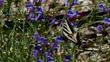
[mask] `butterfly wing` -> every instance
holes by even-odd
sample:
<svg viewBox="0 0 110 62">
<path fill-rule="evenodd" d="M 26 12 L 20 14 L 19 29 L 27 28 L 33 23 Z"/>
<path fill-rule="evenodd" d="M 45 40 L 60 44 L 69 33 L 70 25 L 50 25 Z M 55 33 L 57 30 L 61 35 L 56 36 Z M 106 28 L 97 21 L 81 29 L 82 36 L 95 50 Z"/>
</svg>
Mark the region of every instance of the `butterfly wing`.
<svg viewBox="0 0 110 62">
<path fill-rule="evenodd" d="M 77 40 L 77 33 L 72 32 L 72 31 L 69 26 L 66 20 L 65 21 L 65 22 L 62 27 L 63 27 L 62 30 L 63 35 L 69 40 L 70 40 L 75 43 L 79 42 Z"/>
</svg>

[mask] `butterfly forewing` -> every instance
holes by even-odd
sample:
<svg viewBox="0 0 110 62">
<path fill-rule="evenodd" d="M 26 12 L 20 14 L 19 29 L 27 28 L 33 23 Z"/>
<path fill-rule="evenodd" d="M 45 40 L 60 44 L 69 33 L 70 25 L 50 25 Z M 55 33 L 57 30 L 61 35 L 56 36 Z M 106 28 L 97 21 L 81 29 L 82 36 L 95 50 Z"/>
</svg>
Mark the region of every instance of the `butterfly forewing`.
<svg viewBox="0 0 110 62">
<path fill-rule="evenodd" d="M 76 36 L 77 38 L 77 33 L 72 32 L 72 30 L 71 30 L 69 25 L 68 24 L 66 20 L 65 23 L 63 25 L 63 31 L 62 31 L 64 36 L 68 39 L 75 43 L 77 43 L 77 39 Z"/>
</svg>

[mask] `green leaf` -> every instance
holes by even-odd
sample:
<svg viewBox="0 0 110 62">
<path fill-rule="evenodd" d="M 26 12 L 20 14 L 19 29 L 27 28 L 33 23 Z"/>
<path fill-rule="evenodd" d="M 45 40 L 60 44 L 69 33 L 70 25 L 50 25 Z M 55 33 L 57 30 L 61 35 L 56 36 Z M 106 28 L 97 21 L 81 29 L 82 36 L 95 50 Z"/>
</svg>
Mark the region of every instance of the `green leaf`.
<svg viewBox="0 0 110 62">
<path fill-rule="evenodd" d="M 69 0 L 69 3 L 71 3 L 75 0 Z"/>
<path fill-rule="evenodd" d="M 14 3 L 17 4 L 20 2 L 22 2 L 22 0 L 14 0 Z"/>
<path fill-rule="evenodd" d="M 13 0 L 7 0 L 7 4 L 4 5 L 3 13 L 5 14 L 9 14 L 10 11 L 10 7 Z"/>
</svg>

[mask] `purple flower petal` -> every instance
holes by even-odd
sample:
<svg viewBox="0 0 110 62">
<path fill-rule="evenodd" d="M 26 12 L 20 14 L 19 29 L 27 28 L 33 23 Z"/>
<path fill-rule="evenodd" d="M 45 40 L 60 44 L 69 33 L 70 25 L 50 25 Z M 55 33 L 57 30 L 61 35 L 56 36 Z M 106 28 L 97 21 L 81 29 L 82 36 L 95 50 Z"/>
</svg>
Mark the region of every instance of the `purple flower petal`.
<svg viewBox="0 0 110 62">
<path fill-rule="evenodd" d="M 38 18 L 38 20 L 41 20 L 45 18 L 43 14 L 40 14 Z"/>
<path fill-rule="evenodd" d="M 0 6 L 2 6 L 4 2 L 4 0 L 0 0 Z"/>
<path fill-rule="evenodd" d="M 73 12 L 71 9 L 69 9 L 67 15 L 68 18 L 77 17 L 75 16 L 79 15 L 78 11 Z"/>
<path fill-rule="evenodd" d="M 53 48 L 57 49 L 58 47 L 58 43 L 55 42 L 53 45 Z"/>
<path fill-rule="evenodd" d="M 102 25 L 98 25 L 97 28 L 97 29 L 100 33 L 103 29 Z"/>
<path fill-rule="evenodd" d="M 33 56 L 36 57 L 37 57 L 37 50 L 34 50 L 33 52 Z"/>
<path fill-rule="evenodd" d="M 47 1 L 45 0 L 40 1 L 43 3 L 44 3 Z"/>
<path fill-rule="evenodd" d="M 55 40 L 55 42 L 59 42 L 58 43 L 62 41 L 63 40 L 61 36 L 57 36 Z"/>
<path fill-rule="evenodd" d="M 51 52 L 45 52 L 45 56 L 47 57 L 52 55 Z"/>
<path fill-rule="evenodd" d="M 106 24 L 110 24 L 110 18 L 105 17 L 104 20 L 105 25 Z"/>
<path fill-rule="evenodd" d="M 71 5 L 72 6 L 76 5 L 74 4 L 79 4 L 78 0 L 74 0 Z"/>
<path fill-rule="evenodd" d="M 69 25 L 73 26 L 77 26 L 78 25 L 74 22 L 69 22 Z"/>
<path fill-rule="evenodd" d="M 64 5 L 67 6 L 68 6 L 68 0 L 64 0 Z"/>
<path fill-rule="evenodd" d="M 55 18 L 51 20 L 50 24 L 58 24 L 55 22 L 57 22 Z"/>
<path fill-rule="evenodd" d="M 47 40 L 46 39 L 45 37 L 40 37 L 39 39 L 38 37 L 38 41 L 37 39 L 38 43 L 45 44 L 43 43 Z"/>
<path fill-rule="evenodd" d="M 43 60 L 39 59 L 38 58 L 37 62 L 43 62 Z"/>
<path fill-rule="evenodd" d="M 34 0 L 34 2 L 39 2 L 41 0 Z"/>
<path fill-rule="evenodd" d="M 98 8 L 100 11 L 104 11 L 105 9 L 104 5 L 101 1 L 101 3 L 99 3 Z"/>
<path fill-rule="evenodd" d="M 110 4 L 107 10 L 107 12 L 109 12 L 110 14 Z"/>
<path fill-rule="evenodd" d="M 43 9 L 40 5 L 37 9 L 37 13 L 41 13 L 39 14 L 43 13 Z"/>
<path fill-rule="evenodd" d="M 33 34 L 32 38 L 36 40 L 40 37 L 39 33 L 37 31 Z"/>
<path fill-rule="evenodd" d="M 32 10 L 34 9 L 34 7 L 32 3 L 33 2 L 27 1 L 26 4 L 26 8 Z"/>
<path fill-rule="evenodd" d="M 36 44 L 34 48 L 35 50 L 40 51 L 41 49 L 41 45 L 40 44 Z"/>
<path fill-rule="evenodd" d="M 31 20 L 35 20 L 35 14 L 34 13 L 30 13 L 29 16 L 30 21 Z"/>
<path fill-rule="evenodd" d="M 64 62 L 70 62 L 71 58 L 71 55 L 65 55 L 64 58 Z"/>
<path fill-rule="evenodd" d="M 47 58 L 47 62 L 54 62 L 53 57 L 49 56 Z"/>
</svg>

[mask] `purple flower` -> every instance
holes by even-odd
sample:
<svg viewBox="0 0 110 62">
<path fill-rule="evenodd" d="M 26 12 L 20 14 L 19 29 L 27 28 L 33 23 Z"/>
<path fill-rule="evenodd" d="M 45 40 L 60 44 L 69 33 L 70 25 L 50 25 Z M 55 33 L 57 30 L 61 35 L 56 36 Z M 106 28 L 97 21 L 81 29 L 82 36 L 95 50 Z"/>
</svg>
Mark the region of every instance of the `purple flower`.
<svg viewBox="0 0 110 62">
<path fill-rule="evenodd" d="M 64 58 L 64 62 L 70 62 L 71 58 L 71 55 L 65 55 Z"/>
<path fill-rule="evenodd" d="M 32 37 L 33 39 L 37 40 L 40 36 L 38 32 L 36 31 Z"/>
<path fill-rule="evenodd" d="M 0 0 L 0 6 L 2 6 L 4 2 L 4 0 Z"/>
<path fill-rule="evenodd" d="M 71 5 L 72 6 L 76 5 L 74 4 L 79 4 L 78 0 L 74 0 Z"/>
<path fill-rule="evenodd" d="M 47 1 L 45 0 L 40 1 L 43 3 L 44 3 Z"/>
<path fill-rule="evenodd" d="M 32 3 L 33 2 L 27 1 L 26 4 L 26 8 L 32 10 L 34 9 L 34 7 Z"/>
<path fill-rule="evenodd" d="M 35 16 L 35 20 L 38 21 L 36 20 L 40 20 L 44 19 L 44 18 L 43 14 L 39 14 Z"/>
<path fill-rule="evenodd" d="M 44 44 L 46 42 L 46 38 L 45 37 L 42 37 L 38 38 L 37 42 L 38 40 L 38 43 Z"/>
<path fill-rule="evenodd" d="M 39 14 L 38 20 L 41 20 L 45 18 L 43 14 Z"/>
<path fill-rule="evenodd" d="M 49 56 L 47 58 L 47 62 L 54 62 L 54 61 L 53 57 Z"/>
<path fill-rule="evenodd" d="M 36 44 L 34 48 L 35 50 L 39 51 L 43 48 L 41 48 L 41 44 Z"/>
<path fill-rule="evenodd" d="M 43 3 L 47 1 L 45 0 L 34 0 L 35 3 L 42 2 Z"/>
<path fill-rule="evenodd" d="M 64 62 L 70 62 L 69 59 L 64 59 Z"/>
<path fill-rule="evenodd" d="M 51 20 L 50 24 L 58 24 L 57 20 L 55 18 Z"/>
<path fill-rule="evenodd" d="M 34 2 L 39 2 L 41 0 L 34 0 Z"/>
<path fill-rule="evenodd" d="M 37 13 L 41 14 L 42 12 L 43 14 L 43 9 L 40 5 L 37 9 Z"/>
<path fill-rule="evenodd" d="M 78 0 L 74 0 L 74 4 L 77 4 L 78 2 Z"/>
<path fill-rule="evenodd" d="M 73 12 L 70 8 L 68 11 L 68 14 L 73 14 Z"/>
<path fill-rule="evenodd" d="M 51 24 L 55 24 L 56 20 L 57 19 L 52 19 L 50 23 Z"/>
<path fill-rule="evenodd" d="M 97 28 L 97 29 L 100 33 L 103 29 L 102 25 L 98 25 Z"/>
<path fill-rule="evenodd" d="M 37 15 L 35 20 L 38 21 L 36 20 L 40 20 L 44 19 L 43 13 L 43 9 L 40 5 L 37 9 L 37 11 L 38 15 Z"/>
<path fill-rule="evenodd" d="M 45 52 L 45 56 L 47 57 L 52 55 L 51 52 Z"/>
<path fill-rule="evenodd" d="M 104 20 L 105 25 L 106 24 L 110 24 L 110 18 L 105 17 Z"/>
<path fill-rule="evenodd" d="M 78 25 L 74 22 L 69 22 L 69 25 L 73 26 L 77 26 Z"/>
<path fill-rule="evenodd" d="M 67 6 L 68 6 L 68 0 L 64 0 L 64 5 Z"/>
<path fill-rule="evenodd" d="M 101 1 L 101 3 L 99 3 L 98 8 L 100 11 L 104 11 L 105 9 L 104 5 Z"/>
<path fill-rule="evenodd" d="M 50 48 L 48 52 L 45 52 L 45 56 L 47 60 L 47 62 L 54 62 L 53 59 L 51 51 L 50 53 Z"/>
<path fill-rule="evenodd" d="M 57 49 L 60 42 L 63 40 L 61 36 L 57 36 L 55 39 L 55 42 L 53 44 L 53 48 Z"/>
<path fill-rule="evenodd" d="M 73 12 L 70 8 L 67 13 L 67 17 L 70 18 L 75 17 L 80 14 L 78 12 L 78 11 Z"/>
<path fill-rule="evenodd" d="M 38 51 L 34 49 L 33 54 L 34 57 L 37 57 L 37 53 Z"/>
<path fill-rule="evenodd" d="M 58 43 L 62 41 L 63 40 L 61 36 L 57 36 L 55 40 L 55 42 L 59 42 Z"/>
<path fill-rule="evenodd" d="M 44 45 L 47 47 L 51 46 L 50 45 L 50 43 L 46 41 L 45 40 Z"/>
<path fill-rule="evenodd" d="M 54 49 L 58 49 L 59 46 L 58 45 L 59 43 L 58 42 L 54 42 L 53 47 Z"/>
<path fill-rule="evenodd" d="M 38 42 L 38 43 L 47 45 L 49 43 L 47 42 L 45 37 L 40 37 L 39 33 L 36 31 L 32 37 L 34 39 Z"/>
<path fill-rule="evenodd" d="M 33 21 L 34 19 L 35 21 L 35 14 L 34 13 L 30 13 L 28 18 Z"/>
<path fill-rule="evenodd" d="M 107 10 L 110 14 L 110 4 Z"/>
<path fill-rule="evenodd" d="M 38 58 L 37 62 L 43 62 L 43 60 L 39 59 Z"/>
</svg>

